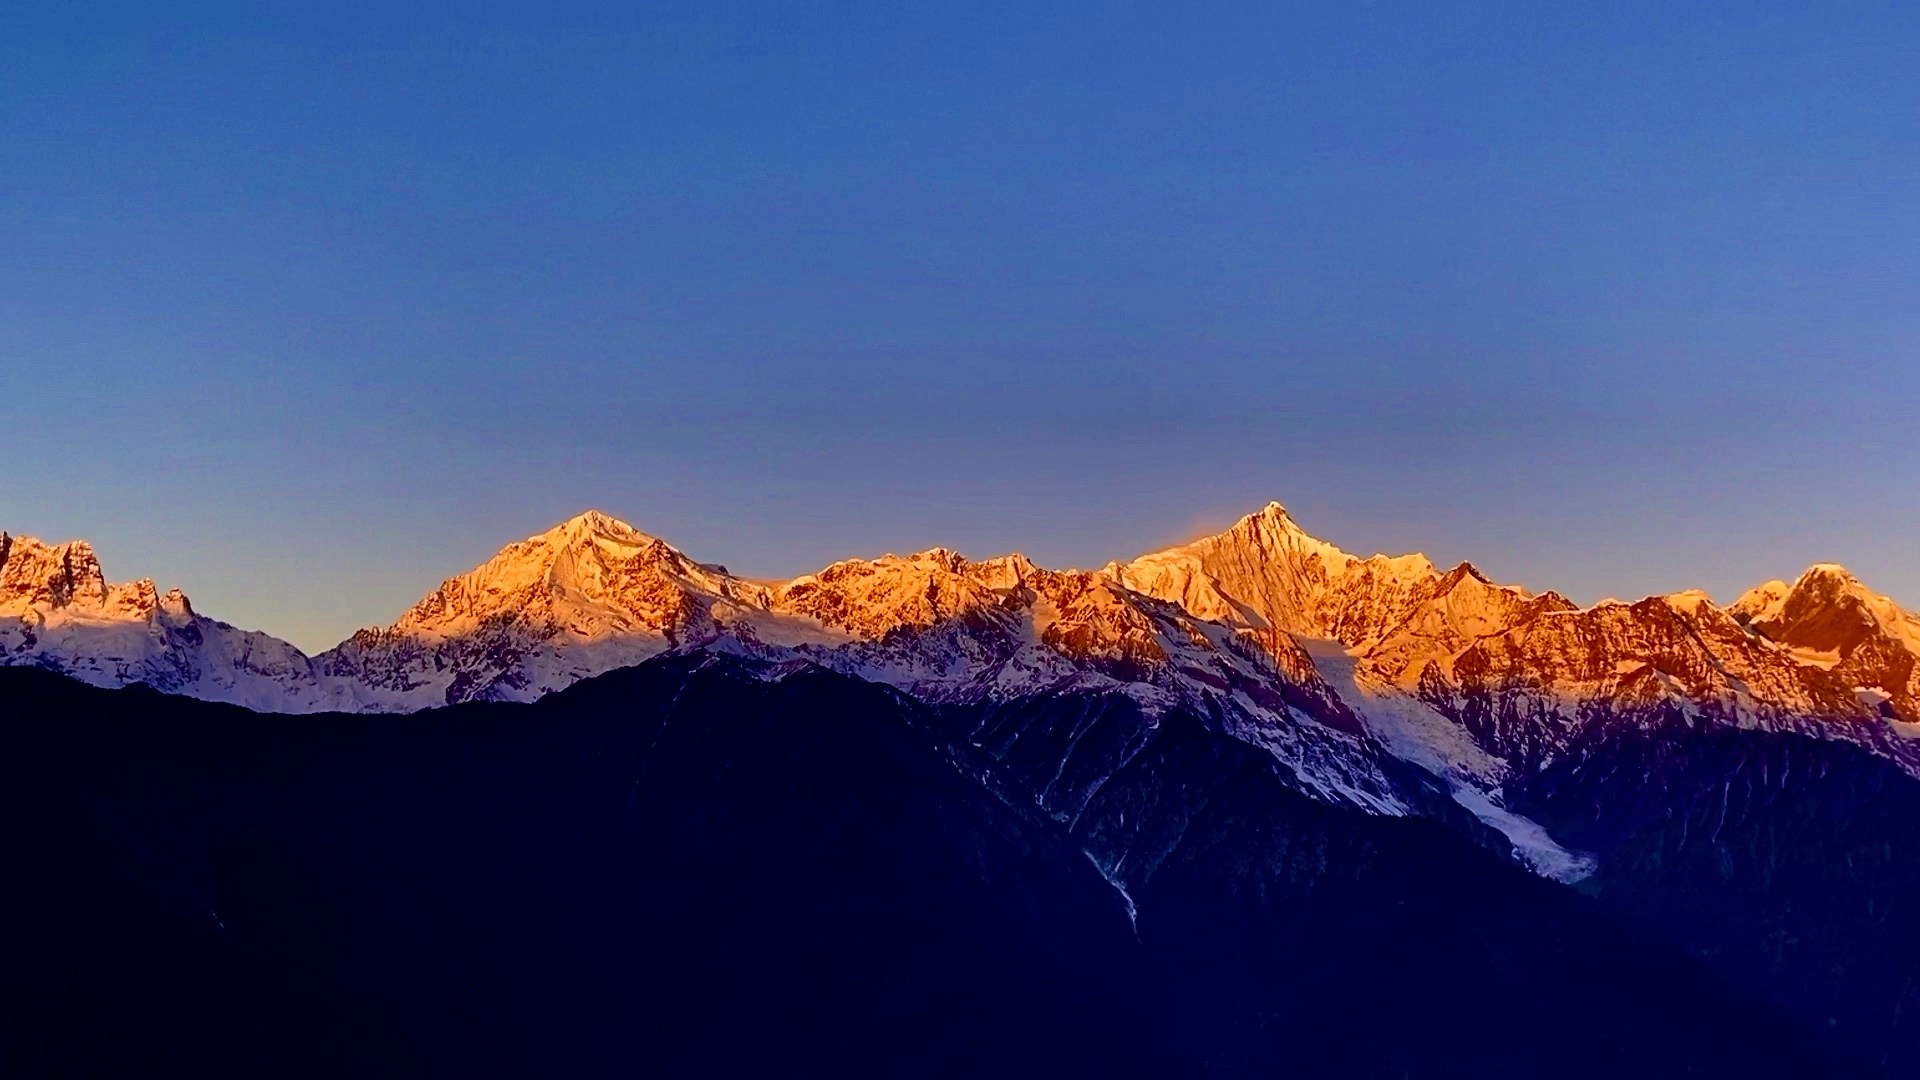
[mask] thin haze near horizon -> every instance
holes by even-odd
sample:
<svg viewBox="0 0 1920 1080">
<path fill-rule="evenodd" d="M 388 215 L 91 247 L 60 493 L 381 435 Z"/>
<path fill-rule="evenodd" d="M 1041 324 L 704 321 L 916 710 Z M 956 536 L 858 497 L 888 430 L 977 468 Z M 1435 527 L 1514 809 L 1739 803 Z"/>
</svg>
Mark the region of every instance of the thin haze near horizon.
<svg viewBox="0 0 1920 1080">
<path fill-rule="evenodd" d="M 1152 7 L 1148 5 L 328 5 L 319 13 L 224 5 L 18 5 L 0 21 L 0 476 L 0 530 L 96 543 L 111 577 L 182 585 L 204 612 L 322 649 L 520 538 L 593 506 L 745 575 L 784 578 L 844 557 L 943 545 L 981 556 L 1019 548 L 1044 564 L 1093 566 L 1191 538 L 1277 498 L 1309 532 L 1359 553 L 1417 551 L 1585 602 L 1702 587 L 1724 602 L 1751 584 L 1833 560 L 1910 605 L 1920 604 L 1913 408 L 1920 399 L 1920 7 L 1901 5 L 1382 3 Z"/>
</svg>

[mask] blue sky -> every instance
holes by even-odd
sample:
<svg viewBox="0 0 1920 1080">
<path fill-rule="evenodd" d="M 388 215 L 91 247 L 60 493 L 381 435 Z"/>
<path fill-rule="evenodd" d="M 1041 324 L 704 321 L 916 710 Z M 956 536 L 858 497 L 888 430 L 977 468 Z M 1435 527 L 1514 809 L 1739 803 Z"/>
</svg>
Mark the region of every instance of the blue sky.
<svg viewBox="0 0 1920 1080">
<path fill-rule="evenodd" d="M 982 556 L 1018 548 L 1051 565 L 1093 565 L 1179 540 L 1277 498 L 1315 533 L 1360 552 L 1417 550 L 1585 601 L 1702 586 L 1721 598 L 1817 560 L 1841 561 L 1908 604 L 1920 604 L 1920 458 L 1920 7 L 1891 4 L 1375 4 L 1296 5 L 325 5 L 324 13 L 235 5 L 18 5 L 0 18 L 0 529 L 97 543 L 112 575 L 182 584 L 204 611 L 322 648 L 516 539 L 592 505 L 744 573 L 788 576 L 842 557 L 943 544 Z"/>
</svg>

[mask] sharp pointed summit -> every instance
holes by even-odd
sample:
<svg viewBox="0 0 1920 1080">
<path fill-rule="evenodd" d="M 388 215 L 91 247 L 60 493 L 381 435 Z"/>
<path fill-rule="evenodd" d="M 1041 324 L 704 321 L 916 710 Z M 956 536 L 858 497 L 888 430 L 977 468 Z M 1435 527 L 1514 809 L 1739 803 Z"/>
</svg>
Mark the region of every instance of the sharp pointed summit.
<svg viewBox="0 0 1920 1080">
<path fill-rule="evenodd" d="M 1131 588 L 1179 603 L 1200 616 L 1256 627 L 1272 627 L 1295 635 L 1342 640 L 1377 635 L 1402 616 L 1417 590 L 1435 577 L 1432 565 L 1423 555 L 1357 557 L 1304 531 L 1277 501 L 1240 519 L 1225 532 L 1109 567 L 1106 572 Z"/>
</svg>

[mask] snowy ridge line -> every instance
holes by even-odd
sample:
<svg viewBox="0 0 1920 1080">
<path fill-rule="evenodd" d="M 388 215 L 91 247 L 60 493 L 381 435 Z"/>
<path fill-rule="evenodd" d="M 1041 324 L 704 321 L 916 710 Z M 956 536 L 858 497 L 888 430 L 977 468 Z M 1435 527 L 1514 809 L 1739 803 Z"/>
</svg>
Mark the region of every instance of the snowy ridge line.
<svg viewBox="0 0 1920 1080">
<path fill-rule="evenodd" d="M 1182 708 L 1264 748 L 1286 763 L 1311 795 L 1384 814 L 1408 809 L 1379 764 L 1383 751 L 1287 638 L 1269 639 L 1195 617 L 1177 605 L 1144 596 L 1094 572 L 1047 570 L 1018 555 L 974 562 L 945 549 L 840 563 L 782 584 L 743 580 L 604 514 L 587 513 L 509 547 L 474 570 L 447 580 L 390 626 L 360 631 L 334 649 L 311 658 L 278 641 L 274 667 L 246 663 L 242 632 L 202 618 L 184 629 L 148 608 L 106 608 L 71 590 L 39 590 L 21 608 L 5 662 L 47 666 L 104 686 L 131 683 L 273 711 L 406 711 L 471 700 L 530 701 L 587 677 L 670 652 L 715 648 L 771 660 L 801 660 L 900 689 L 930 703 L 997 701 L 1079 692 L 1124 694 L 1155 715 Z M 55 639 L 46 626 L 73 627 L 76 633 Z"/>
<path fill-rule="evenodd" d="M 1408 801 L 1379 767 L 1383 756 L 1409 761 L 1457 786 L 1456 798 L 1556 871 L 1579 863 L 1503 815 L 1502 786 L 1544 767 L 1593 730 L 1671 717 L 1848 740 L 1920 772 L 1920 620 L 1832 564 L 1755 588 L 1724 609 L 1698 591 L 1580 608 L 1559 594 L 1494 583 L 1467 562 L 1442 572 L 1421 555 L 1357 557 L 1309 535 L 1275 502 L 1213 536 L 1094 571 L 1044 569 L 1018 553 L 975 562 L 947 549 L 843 561 L 783 583 L 740 578 L 603 513 L 588 512 L 507 547 L 477 568 L 446 580 L 389 626 L 364 629 L 321 655 L 199 615 L 178 589 L 160 595 L 149 580 L 110 586 L 85 542 L 56 545 L 0 533 L 0 664 L 44 666 L 104 687 L 134 683 L 268 712 L 406 711 L 471 700 L 530 701 L 584 678 L 669 652 L 716 648 L 770 660 L 812 663 L 899 689 L 929 703 L 1007 701 L 1072 693 L 1122 693 L 1155 715 L 1181 708 L 1277 757 L 1310 795 L 1380 813 L 1407 813 Z"/>
</svg>

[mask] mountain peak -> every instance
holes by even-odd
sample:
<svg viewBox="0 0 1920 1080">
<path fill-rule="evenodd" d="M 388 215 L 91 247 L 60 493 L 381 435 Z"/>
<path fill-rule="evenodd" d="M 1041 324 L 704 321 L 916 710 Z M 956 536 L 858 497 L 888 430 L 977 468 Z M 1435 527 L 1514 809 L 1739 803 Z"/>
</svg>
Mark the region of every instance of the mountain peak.
<svg viewBox="0 0 1920 1080">
<path fill-rule="evenodd" d="M 589 509 L 561 523 L 546 532 L 530 539 L 567 540 L 589 540 L 595 537 L 603 537 L 629 543 L 643 543 L 654 538 L 644 533 L 625 521 L 599 510 Z"/>
<path fill-rule="evenodd" d="M 911 562 L 931 562 L 950 567 L 964 564 L 969 561 L 957 552 L 944 546 L 936 546 L 912 554 L 907 560 Z"/>
<path fill-rule="evenodd" d="M 160 690 L 244 705 L 250 708 L 310 710 L 354 706 L 351 689 L 322 687 L 314 680 L 309 659 L 294 646 L 265 635 L 197 616 L 185 594 L 176 587 L 160 594 L 151 578 L 108 584 L 92 545 L 82 540 L 50 545 L 30 537 L 0 533 L 0 665 L 29 665 L 53 670 L 94 685 L 118 687 L 138 682 Z"/>
<path fill-rule="evenodd" d="M 1291 517 L 1285 506 L 1276 500 L 1270 500 L 1264 506 L 1249 517 L 1261 517 L 1271 519 L 1284 519 L 1290 522 Z"/>
<path fill-rule="evenodd" d="M 1807 568 L 1796 580 L 1795 587 L 1820 583 L 1828 583 L 1855 588 L 1864 588 L 1860 580 L 1842 565 L 1835 563 L 1816 563 Z"/>
<path fill-rule="evenodd" d="M 1728 610 L 1756 625 L 1778 623 L 1784 619 L 1801 617 L 1811 608 L 1828 608 L 1838 604 L 1854 607 L 1892 607 L 1892 601 L 1873 592 L 1845 567 L 1835 563 L 1817 563 L 1809 567 L 1791 582 L 1775 579 L 1748 590 L 1739 597 Z"/>
<path fill-rule="evenodd" d="M 1844 567 L 1828 562 L 1809 567 L 1790 585 L 1776 579 L 1744 593 L 1728 611 L 1756 632 L 1794 651 L 1801 659 L 1824 666 L 1850 686 L 1876 688 L 1889 695 L 1895 709 L 1903 716 L 1920 716 L 1920 667 L 1911 658 L 1920 655 L 1920 619 L 1887 597 L 1871 590 Z"/>
<path fill-rule="evenodd" d="M 1282 504 L 1276 501 L 1270 501 L 1261 508 L 1240 518 L 1229 533 L 1251 530 L 1255 532 L 1272 532 L 1284 535 L 1307 536 Z"/>
<path fill-rule="evenodd" d="M 106 599 L 108 588 L 100 563 L 91 545 L 82 539 L 51 546 L 33 537 L 0 533 L 0 602 L 42 604 L 58 608 L 74 603 L 100 603 Z"/>
<path fill-rule="evenodd" d="M 1483 584 L 1494 584 L 1477 566 L 1468 561 L 1461 561 L 1441 577 L 1438 587 L 1440 591 L 1445 591 L 1467 579 L 1471 579 Z"/>
<path fill-rule="evenodd" d="M 1430 565 L 1422 557 L 1409 560 L 1364 561 L 1305 532 L 1279 502 L 1272 502 L 1241 518 L 1225 532 L 1145 556 L 1103 571 L 1129 589 L 1178 604 L 1199 617 L 1255 628 L 1272 627 L 1313 637 L 1338 637 L 1331 624 L 1341 617 L 1337 609 L 1353 606 L 1333 594 L 1346 592 L 1350 579 L 1361 575 L 1370 583 L 1363 588 L 1399 591 L 1432 576 Z"/>
<path fill-rule="evenodd" d="M 670 545 L 604 512 L 590 509 L 526 540 L 508 545 L 478 567 L 443 582 L 440 588 L 419 602 L 392 628 L 433 635 L 457 631 L 491 618 L 532 619 L 626 631 L 643 628 L 658 633 L 684 617 L 684 605 L 673 599 L 686 588 L 708 585 L 724 575 L 697 564 Z"/>
</svg>

